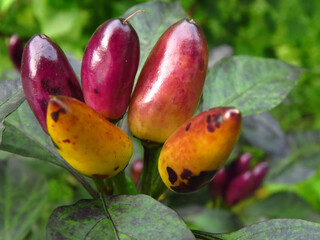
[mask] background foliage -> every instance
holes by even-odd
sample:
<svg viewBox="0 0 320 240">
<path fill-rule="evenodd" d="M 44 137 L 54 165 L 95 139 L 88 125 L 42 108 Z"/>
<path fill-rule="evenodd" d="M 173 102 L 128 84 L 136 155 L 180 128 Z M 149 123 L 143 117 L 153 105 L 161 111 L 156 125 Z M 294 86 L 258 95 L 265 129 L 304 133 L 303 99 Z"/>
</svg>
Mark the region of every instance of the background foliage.
<svg viewBox="0 0 320 240">
<path fill-rule="evenodd" d="M 243 202 L 232 209 L 232 213 L 224 210 L 201 211 L 188 208 L 180 208 L 186 203 L 202 205 L 209 199 L 203 199 L 204 192 L 180 198 L 174 194 L 166 203 L 179 212 L 194 229 L 217 232 L 218 228 L 222 231 L 231 231 L 239 229 L 244 224 L 251 224 L 260 220 L 281 217 L 302 219 L 317 222 L 319 218 L 320 206 L 320 162 L 318 157 L 320 149 L 320 139 L 317 131 L 320 130 L 320 115 L 318 111 L 320 86 L 320 53 L 319 48 L 320 26 L 320 2 L 316 0 L 293 0 L 289 1 L 279 0 L 200 0 L 181 0 L 182 6 L 186 13 L 200 24 L 206 35 L 210 50 L 224 43 L 232 46 L 235 55 L 245 55 L 274 58 L 309 69 L 283 103 L 268 113 L 245 118 L 240 151 L 251 151 L 257 160 L 266 156 L 273 164 L 264 188 L 259 190 L 254 197 Z M 7 53 L 7 43 L 9 35 L 18 34 L 26 41 L 37 32 L 46 34 L 59 44 L 66 53 L 79 60 L 91 35 L 99 25 L 108 19 L 121 16 L 129 7 L 146 1 L 137 0 L 111 1 L 75 0 L 1 0 L 0 5 L 0 79 L 12 79 L 16 77 Z M 12 155 L 0 152 L 0 165 L 5 174 L 1 174 L 0 185 L 5 187 L 8 198 L 1 202 L 1 209 L 8 209 L 4 214 L 12 216 L 12 221 L 5 220 L 4 231 L 0 236 L 16 237 L 7 235 L 6 228 L 14 228 L 21 221 L 26 222 L 16 233 L 19 238 L 32 239 L 43 239 L 46 224 L 53 209 L 61 205 L 73 203 L 79 199 L 89 197 L 69 173 L 60 168 L 27 158 L 23 159 L 23 165 L 11 159 Z M 34 182 L 28 191 L 12 188 L 12 184 L 20 184 L 16 177 L 17 172 L 12 173 L 13 166 L 26 174 L 21 176 L 26 183 Z M 22 205 L 20 212 L 10 213 L 11 209 L 12 199 L 18 195 L 24 199 L 32 199 Z M 22 115 L 18 112 L 8 118 L 9 123 L 18 125 Z M 24 218 L 24 212 L 30 208 L 34 209 L 34 216 L 38 219 L 35 223 L 31 218 Z M 219 216 L 220 225 L 214 224 L 208 225 L 208 219 L 212 220 L 215 216 Z M 45 156 L 46 160 L 51 160 L 44 153 L 38 152 L 39 156 Z M 32 205 L 32 200 L 39 203 L 36 207 Z M 239 219 L 232 214 L 243 217 Z M 279 201 L 283 201 L 282 205 L 278 205 Z M 32 128 L 25 131 L 32 132 Z M 202 203 L 198 201 L 200 195 Z"/>
</svg>

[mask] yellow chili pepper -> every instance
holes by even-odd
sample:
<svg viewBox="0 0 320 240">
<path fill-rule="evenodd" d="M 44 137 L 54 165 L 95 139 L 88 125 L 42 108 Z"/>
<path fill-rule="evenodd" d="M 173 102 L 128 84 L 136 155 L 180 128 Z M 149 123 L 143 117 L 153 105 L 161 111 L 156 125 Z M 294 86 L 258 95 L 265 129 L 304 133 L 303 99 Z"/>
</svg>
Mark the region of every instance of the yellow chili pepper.
<svg viewBox="0 0 320 240">
<path fill-rule="evenodd" d="M 119 128 L 113 125 L 84 103 L 72 98 L 64 96 L 51 96 L 48 106 L 47 115 L 47 123 L 48 131 L 54 143 L 57 150 L 66 161 L 74 168 L 83 174 L 90 177 L 101 178 L 106 178 L 114 176 L 126 167 L 131 157 L 133 149 L 133 145 L 131 140 L 128 135 Z"/>
</svg>

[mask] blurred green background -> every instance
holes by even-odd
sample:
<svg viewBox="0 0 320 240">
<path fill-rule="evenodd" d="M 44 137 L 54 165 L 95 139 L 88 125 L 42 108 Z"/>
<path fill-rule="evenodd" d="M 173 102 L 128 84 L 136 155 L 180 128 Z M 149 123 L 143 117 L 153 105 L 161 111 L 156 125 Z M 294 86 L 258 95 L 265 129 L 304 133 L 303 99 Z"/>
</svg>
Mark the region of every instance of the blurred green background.
<svg viewBox="0 0 320 240">
<path fill-rule="evenodd" d="M 212 49 L 222 44 L 227 44 L 233 47 L 235 55 L 245 55 L 274 58 L 299 66 L 307 70 L 297 85 L 282 104 L 272 110 L 272 114 L 279 122 L 282 128 L 288 132 L 299 130 L 305 131 L 320 130 L 320 114 L 319 110 L 320 99 L 320 0 L 181 0 L 181 4 L 187 14 L 198 22 L 204 31 L 208 42 L 209 48 Z M 111 18 L 120 16 L 131 7 L 139 3 L 148 2 L 141 0 L 47 0 L 0 0 L 0 80 L 9 71 L 13 71 L 13 66 L 9 58 L 7 46 L 9 38 L 12 34 L 17 34 L 26 41 L 35 34 L 44 33 L 57 42 L 66 53 L 81 61 L 85 47 L 95 29 L 102 23 Z M 49 193 L 43 214 L 26 239 L 42 239 L 45 233 L 45 226 L 49 216 L 54 208 L 63 204 L 69 204 L 80 198 L 89 197 L 68 173 L 45 163 L 29 160 L 28 164 L 36 171 L 46 175 Z M 305 192 L 305 196 L 317 190 L 309 187 L 318 185 L 309 185 L 305 182 L 299 185 L 300 192 Z M 319 199 L 311 200 L 319 208 Z M 174 2 L 170 0 L 166 2 Z"/>
</svg>

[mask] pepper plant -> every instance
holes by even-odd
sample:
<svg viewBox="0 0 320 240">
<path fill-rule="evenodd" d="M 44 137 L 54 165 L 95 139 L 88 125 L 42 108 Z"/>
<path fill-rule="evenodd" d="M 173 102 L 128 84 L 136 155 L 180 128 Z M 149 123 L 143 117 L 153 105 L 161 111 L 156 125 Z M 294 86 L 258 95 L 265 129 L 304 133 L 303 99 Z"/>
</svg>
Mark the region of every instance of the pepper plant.
<svg viewBox="0 0 320 240">
<path fill-rule="evenodd" d="M 74 73 L 61 49 L 46 35 L 36 35 L 27 43 L 22 58 L 21 79 L 0 82 L 1 101 L 0 110 L 0 149 L 7 152 L 43 160 L 66 169 L 91 194 L 91 199 L 81 199 L 72 205 L 57 207 L 51 215 L 47 227 L 47 239 L 247 239 L 289 239 L 293 236 L 297 239 L 318 239 L 320 235 L 319 225 L 308 221 L 280 219 L 260 223 L 229 233 L 199 231 L 186 224 L 174 210 L 164 205 L 166 197 L 174 192 L 184 194 L 197 191 L 210 182 L 227 161 L 239 138 L 243 117 L 268 111 L 279 104 L 294 86 L 301 74 L 302 69 L 277 60 L 245 56 L 237 56 L 224 59 L 208 70 L 208 51 L 205 37 L 195 20 L 188 19 L 178 3 L 167 3 L 156 2 L 137 5 L 123 14 L 123 18 L 109 20 L 101 25 L 93 35 L 84 54 L 81 72 L 82 91 Z M 140 143 L 143 148 L 143 168 L 139 178 L 134 184 L 126 167 L 130 162 L 130 158 Z M 13 233 L 7 229 L 0 235 L 8 239 L 21 239 L 31 225 L 22 225 L 18 232 Z M 230 193 L 230 205 L 239 200 Z M 11 163 L 6 161 L 9 176 L 12 172 Z M 127 17 L 141 9 L 146 12 Z M 36 205 L 27 205 L 34 208 L 36 214 L 39 210 Z M 10 215 L 11 208 L 7 208 L 5 216 Z"/>
</svg>

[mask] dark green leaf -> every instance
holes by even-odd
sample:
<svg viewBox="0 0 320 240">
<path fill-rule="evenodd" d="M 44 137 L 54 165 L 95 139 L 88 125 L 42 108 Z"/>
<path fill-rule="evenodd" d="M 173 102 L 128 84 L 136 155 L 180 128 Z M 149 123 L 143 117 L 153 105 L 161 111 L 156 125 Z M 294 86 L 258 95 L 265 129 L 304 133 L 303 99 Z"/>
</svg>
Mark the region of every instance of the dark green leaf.
<svg viewBox="0 0 320 240">
<path fill-rule="evenodd" d="M 205 84 L 203 93 L 204 101 L 204 109 L 207 109 L 218 106 L 232 106 L 238 108 L 244 116 L 254 114 L 261 113 L 269 110 L 278 105 L 286 96 L 294 86 L 296 82 L 300 77 L 301 69 L 278 60 L 268 59 L 255 57 L 237 56 L 236 57 L 226 58 L 217 63 L 213 68 L 209 70 Z"/>
<path fill-rule="evenodd" d="M 229 211 L 221 209 L 207 209 L 201 206 L 191 206 L 187 207 L 184 207 L 177 210 L 178 213 L 184 220 L 189 226 L 190 228 L 210 232 L 231 232 L 239 229 L 243 226 L 239 220 L 237 216 L 234 215 Z"/>
<path fill-rule="evenodd" d="M 37 174 L 26 167 L 25 167 L 21 161 L 12 157 L 7 160 L 0 161 L 0 197 L 1 195 L 0 204 L 0 239 L 12 239 L 16 240 L 23 239 L 28 233 L 40 214 L 47 197 L 47 187 L 45 178 Z"/>
<path fill-rule="evenodd" d="M 263 150 L 268 154 L 270 158 L 278 160 L 286 156 L 290 152 L 288 139 L 285 134 L 281 129 L 278 123 L 269 113 L 265 112 L 265 113 L 244 117 L 243 122 L 242 135 L 250 144 Z"/>
<path fill-rule="evenodd" d="M 319 160 L 320 145 L 319 132 L 315 131 L 316 132 L 292 133 L 290 136 L 290 145 L 293 150 L 288 156 L 280 161 L 273 165 L 267 177 L 267 182 L 278 182 L 288 184 L 292 184 L 306 179 L 310 177 L 315 175 L 320 167 L 320 158 Z"/>
<path fill-rule="evenodd" d="M 144 195 L 122 195 L 110 198 L 108 203 L 109 207 L 109 211 L 113 221 L 119 233 L 120 239 L 147 239 L 168 240 L 194 239 L 193 235 L 178 215 L 172 210 L 163 205 L 159 202 L 148 196 Z M 73 240 L 83 239 L 89 236 L 89 239 L 115 239 L 114 230 L 104 211 L 100 200 L 81 200 L 75 204 L 70 206 L 64 206 L 56 209 L 50 217 L 47 229 L 47 240 Z"/>
<path fill-rule="evenodd" d="M 3 121 L 9 114 L 17 109 L 25 99 L 25 95 L 23 91 L 20 79 L 15 79 L 17 80 L 5 80 L 0 82 L 0 144 L 1 146 L 2 138 L 2 133 L 4 129 Z"/>
<path fill-rule="evenodd" d="M 306 220 L 313 221 L 317 222 L 319 218 L 319 214 L 314 211 L 310 204 L 309 204 L 300 197 L 294 193 L 286 192 L 280 192 L 270 196 L 267 198 L 257 202 L 237 214 L 245 225 L 249 225 L 255 223 L 259 221 L 277 218 L 293 218 Z"/>
<path fill-rule="evenodd" d="M 181 6 L 181 3 L 177 1 L 172 3 L 158 2 L 153 2 L 140 4 L 133 7 L 128 10 L 124 15 L 124 19 L 133 13 L 138 10 L 145 10 L 147 13 L 141 13 L 136 15 L 132 18 L 129 21 L 135 29 L 139 37 L 140 43 L 140 63 L 138 71 L 136 76 L 138 77 L 142 67 L 149 53 L 163 32 L 173 24 L 186 16 Z"/>
<path fill-rule="evenodd" d="M 235 232 L 227 234 L 217 234 L 209 233 L 198 231 L 192 231 L 198 239 L 204 239 L 211 240 L 215 239 L 222 240 L 303 240 L 316 240 L 320 239 L 320 224 L 309 222 L 304 220 L 292 219 L 276 219 L 263 222 L 246 227 Z"/>
<path fill-rule="evenodd" d="M 29 106 L 26 101 L 18 108 L 18 109 L 5 119 L 4 123 L 5 127 L 3 134 L 2 144 L 0 145 L 0 149 L 3 150 L 21 155 L 23 156 L 35 158 L 48 161 L 57 165 L 62 165 L 57 159 L 58 155 L 51 141 L 49 136 L 46 135 L 40 126 Z"/>
</svg>

